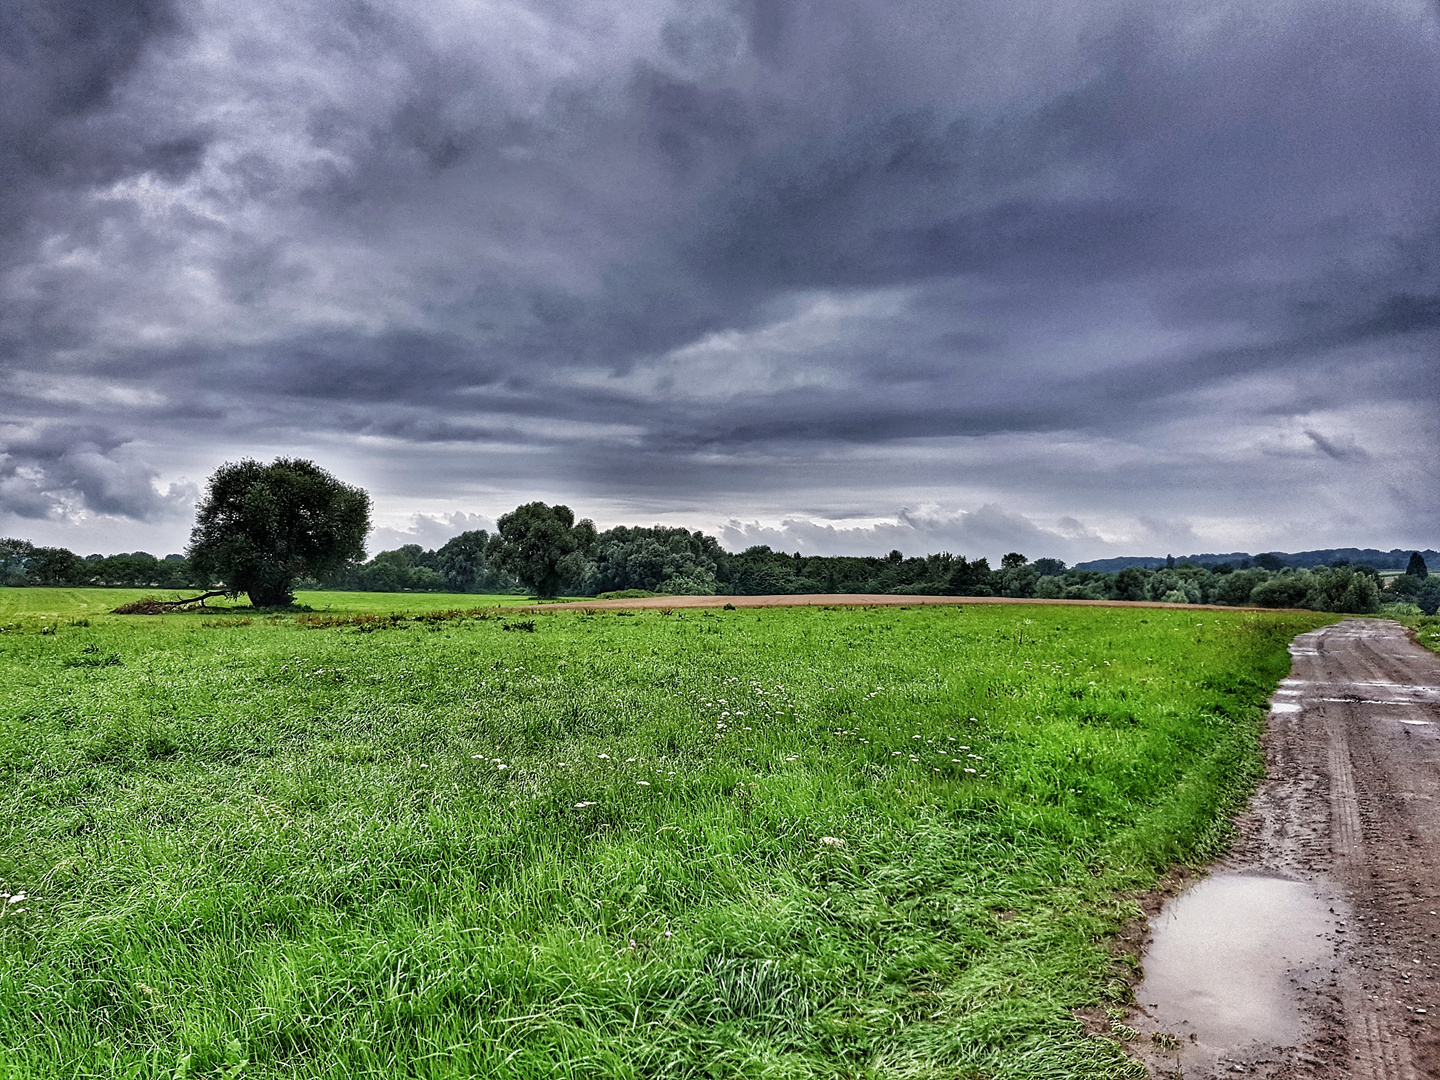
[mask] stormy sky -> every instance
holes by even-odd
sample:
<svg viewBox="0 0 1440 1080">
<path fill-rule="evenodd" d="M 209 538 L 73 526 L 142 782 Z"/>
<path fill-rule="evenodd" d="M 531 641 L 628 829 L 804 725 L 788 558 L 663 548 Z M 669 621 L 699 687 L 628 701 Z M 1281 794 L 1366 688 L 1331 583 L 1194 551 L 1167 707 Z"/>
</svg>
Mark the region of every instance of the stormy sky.
<svg viewBox="0 0 1440 1080">
<path fill-rule="evenodd" d="M 529 500 L 564 501 L 599 524 L 671 522 L 785 550 L 1059 556 L 1438 544 L 1440 532 L 1440 12 L 1434 0 L 1040 3 L 889 0 L 350 0 L 3 0 L 0 25 L 0 532 L 87 551 L 180 550 L 207 475 L 224 460 L 310 456 L 375 497 L 373 551 L 413 538 L 430 545 Z"/>
</svg>

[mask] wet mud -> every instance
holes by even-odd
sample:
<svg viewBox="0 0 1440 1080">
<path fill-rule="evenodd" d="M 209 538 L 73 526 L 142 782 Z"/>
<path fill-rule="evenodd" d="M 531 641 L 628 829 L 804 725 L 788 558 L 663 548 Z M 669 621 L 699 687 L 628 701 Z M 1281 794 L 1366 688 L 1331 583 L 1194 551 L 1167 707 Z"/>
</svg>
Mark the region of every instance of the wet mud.
<svg viewBox="0 0 1440 1080">
<path fill-rule="evenodd" d="M 1407 1080 L 1440 1076 L 1440 731 L 1440 657 L 1415 644 L 1400 625 L 1380 620 L 1350 620 L 1295 639 L 1292 671 L 1274 696 L 1266 739 L 1267 777 L 1240 823 L 1240 837 L 1232 854 L 1209 876 L 1169 900 L 1152 921 L 1136 1009 L 1126 1022 L 1143 1036 L 1131 1045 L 1156 1077 L 1254 1076 Z"/>
</svg>

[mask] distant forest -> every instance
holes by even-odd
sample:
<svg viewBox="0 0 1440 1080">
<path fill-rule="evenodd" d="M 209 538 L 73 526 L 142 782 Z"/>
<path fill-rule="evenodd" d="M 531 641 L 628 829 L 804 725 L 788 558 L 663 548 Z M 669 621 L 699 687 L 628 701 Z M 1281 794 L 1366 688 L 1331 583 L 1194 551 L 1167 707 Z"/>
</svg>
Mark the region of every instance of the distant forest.
<svg viewBox="0 0 1440 1080">
<path fill-rule="evenodd" d="M 1195 554 L 1179 557 L 1121 557 L 1093 560 L 1076 564 L 1077 569 L 1116 572 L 1131 566 L 1153 569 L 1182 562 L 1208 567 L 1227 565 L 1237 568 L 1259 567 L 1272 570 L 1343 565 L 1364 565 L 1380 571 L 1405 569 L 1413 552 L 1409 549 L 1392 549 L 1388 551 L 1365 548 L 1313 549 L 1299 553 L 1269 552 L 1253 555 L 1242 552 L 1223 554 Z M 1417 553 L 1429 564 L 1440 568 L 1440 552 L 1428 548 Z"/>
<path fill-rule="evenodd" d="M 1180 602 L 1307 608 L 1343 612 L 1375 612 L 1386 604 L 1412 605 L 1432 616 L 1440 605 L 1440 575 L 1428 575 L 1427 563 L 1440 565 L 1440 554 L 1402 552 L 1398 567 L 1387 552 L 1385 569 L 1406 567 L 1409 571 L 1384 584 L 1374 564 L 1334 556 L 1363 550 L 1337 549 L 1329 563 L 1291 563 L 1305 557 L 1273 553 L 1211 563 L 1206 557 L 1154 560 L 1157 565 L 1128 565 L 1108 571 L 1093 564 L 1071 568 L 1058 559 L 1007 554 L 999 566 L 946 553 L 907 557 L 897 550 L 884 557 L 814 556 L 777 552 L 760 545 L 732 555 L 714 537 L 678 528 L 621 526 L 597 533 L 580 563 L 584 569 L 562 589 L 567 596 L 596 596 L 618 592 L 739 595 L 835 593 L 989 596 Z M 378 554 L 323 581 L 300 581 L 299 588 L 389 592 L 524 593 L 521 583 L 495 565 L 493 538 L 485 529 L 463 533 L 433 551 L 412 544 Z M 11 586 L 98 586 L 179 589 L 208 587 L 211 583 L 197 580 L 183 555 L 156 557 L 147 553 L 81 557 L 63 548 L 36 546 L 25 540 L 0 539 L 0 584 Z"/>
</svg>

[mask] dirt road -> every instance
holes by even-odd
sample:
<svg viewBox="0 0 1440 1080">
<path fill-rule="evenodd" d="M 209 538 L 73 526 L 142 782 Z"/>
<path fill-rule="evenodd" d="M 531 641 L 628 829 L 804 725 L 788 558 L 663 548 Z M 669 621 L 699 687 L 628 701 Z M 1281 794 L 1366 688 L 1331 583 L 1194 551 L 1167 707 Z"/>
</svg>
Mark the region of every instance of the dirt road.
<svg viewBox="0 0 1440 1080">
<path fill-rule="evenodd" d="M 1349 620 L 1296 638 L 1292 671 L 1273 699 L 1267 742 L 1268 777 L 1243 818 L 1238 848 L 1189 898 L 1184 894 L 1156 919 L 1135 1026 L 1157 1036 L 1144 1046 L 1153 1075 L 1302 1077 L 1401 1080 L 1440 1076 L 1440 776 L 1440 657 L 1413 643 L 1399 624 L 1378 620 Z"/>
</svg>

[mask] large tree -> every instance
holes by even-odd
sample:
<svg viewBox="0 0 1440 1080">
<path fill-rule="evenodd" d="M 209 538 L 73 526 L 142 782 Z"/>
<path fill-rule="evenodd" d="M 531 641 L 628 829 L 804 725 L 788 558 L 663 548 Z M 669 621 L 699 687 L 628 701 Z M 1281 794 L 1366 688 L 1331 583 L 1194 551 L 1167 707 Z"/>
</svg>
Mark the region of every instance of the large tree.
<svg viewBox="0 0 1440 1080">
<path fill-rule="evenodd" d="M 249 459 L 222 465 L 210 479 L 208 495 L 200 505 L 187 553 L 198 578 L 206 583 L 221 582 L 230 595 L 246 593 L 257 608 L 293 603 L 294 583 L 303 576 L 326 577 L 348 562 L 364 557 L 364 540 L 370 528 L 370 498 L 362 489 L 346 485 L 310 460 L 279 458 L 267 465 Z"/>
<path fill-rule="evenodd" d="M 716 539 L 697 531 L 691 532 L 681 528 L 657 525 L 653 527 L 614 527 L 598 535 L 593 554 L 593 560 L 587 585 L 594 592 L 635 589 L 675 594 L 711 595 L 717 591 L 716 570 L 723 553 Z"/>
<path fill-rule="evenodd" d="M 516 579 L 493 562 L 488 552 L 492 537 L 485 529 L 463 532 L 452 538 L 436 551 L 437 568 L 445 577 L 449 588 L 463 592 L 514 592 L 517 588 Z"/>
<path fill-rule="evenodd" d="M 1411 553 L 1407 565 L 1405 575 L 1425 580 L 1428 576 L 1428 568 L 1424 559 L 1418 551 Z"/>
<path fill-rule="evenodd" d="M 596 538 L 595 526 L 587 519 L 576 524 L 572 510 L 564 505 L 549 506 L 540 501 L 523 505 L 500 517 L 497 523 L 497 535 L 490 541 L 490 555 L 496 565 L 513 574 L 538 597 L 555 597 L 563 583 L 580 581 L 588 565 L 586 557 Z"/>
</svg>

